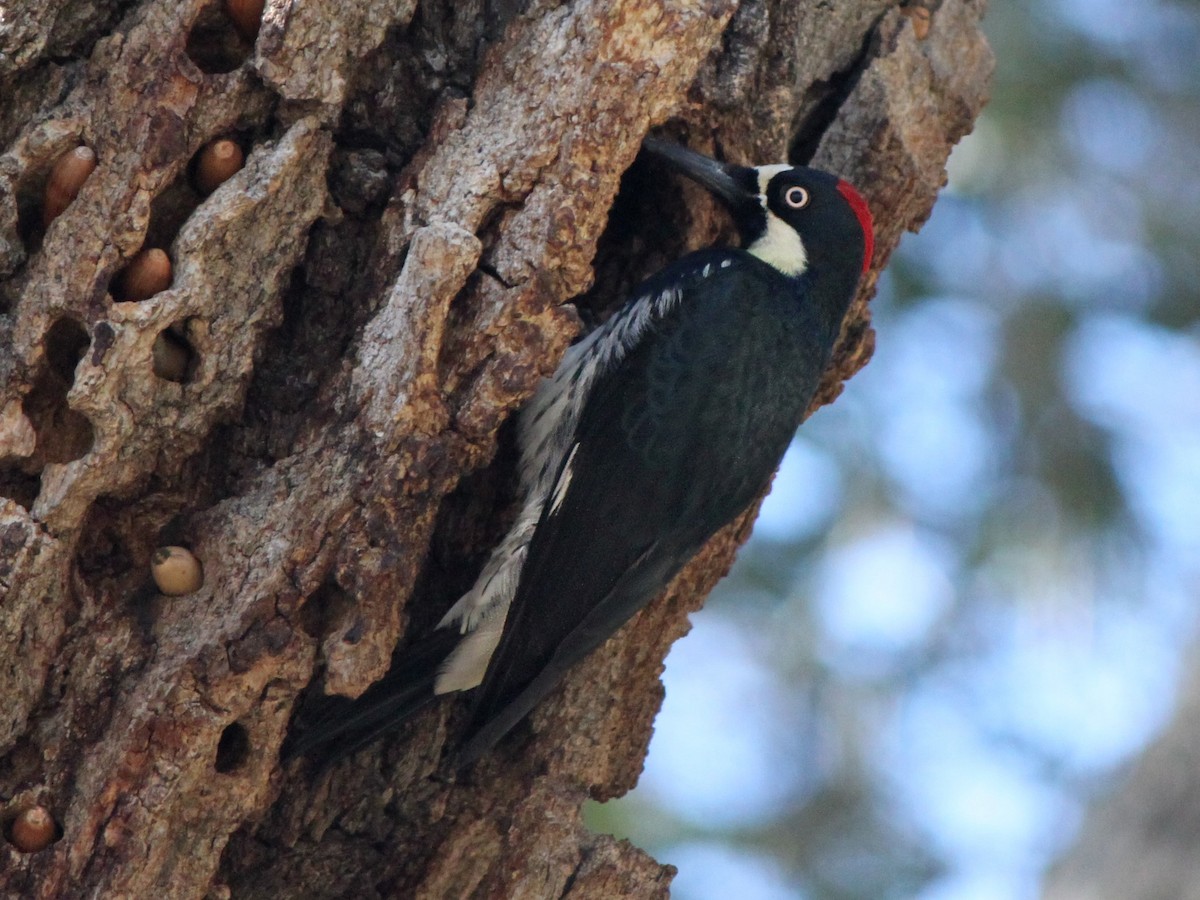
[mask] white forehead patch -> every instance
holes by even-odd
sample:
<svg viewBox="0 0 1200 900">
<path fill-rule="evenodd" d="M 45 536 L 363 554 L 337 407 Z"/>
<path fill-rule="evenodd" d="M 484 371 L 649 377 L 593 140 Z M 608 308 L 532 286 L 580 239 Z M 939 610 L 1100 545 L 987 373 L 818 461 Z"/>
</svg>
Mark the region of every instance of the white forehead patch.
<svg viewBox="0 0 1200 900">
<path fill-rule="evenodd" d="M 773 213 L 769 208 L 766 194 L 771 179 L 782 172 L 790 170 L 794 167 L 784 164 L 757 167 L 759 199 L 766 213 L 766 232 L 745 249 L 753 255 L 787 275 L 794 276 L 802 274 L 807 267 L 807 254 L 799 234 L 789 225 Z"/>
<path fill-rule="evenodd" d="M 766 207 L 766 196 L 767 188 L 772 178 L 781 172 L 788 171 L 794 167 L 786 164 L 777 164 L 757 167 L 756 171 L 758 175 L 758 191 L 761 203 Z"/>
</svg>

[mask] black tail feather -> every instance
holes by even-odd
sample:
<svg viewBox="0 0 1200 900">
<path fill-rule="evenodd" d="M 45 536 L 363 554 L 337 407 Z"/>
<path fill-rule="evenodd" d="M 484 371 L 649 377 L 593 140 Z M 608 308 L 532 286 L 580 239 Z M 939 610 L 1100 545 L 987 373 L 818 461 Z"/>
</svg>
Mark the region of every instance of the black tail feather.
<svg viewBox="0 0 1200 900">
<path fill-rule="evenodd" d="M 353 753 L 400 726 L 437 698 L 432 689 L 440 666 L 461 637 L 454 629 L 439 629 L 412 645 L 398 651 L 388 672 L 356 699 L 323 695 L 309 700 L 301 710 L 284 744 L 281 756 L 285 762 L 300 755 L 314 758 L 322 767 Z"/>
</svg>

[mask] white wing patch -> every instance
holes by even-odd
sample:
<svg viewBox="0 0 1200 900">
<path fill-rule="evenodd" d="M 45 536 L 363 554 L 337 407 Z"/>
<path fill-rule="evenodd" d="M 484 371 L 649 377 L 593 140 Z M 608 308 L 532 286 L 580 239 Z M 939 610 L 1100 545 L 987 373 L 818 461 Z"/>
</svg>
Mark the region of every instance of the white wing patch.
<svg viewBox="0 0 1200 900">
<path fill-rule="evenodd" d="M 652 297 L 644 297 L 628 305 L 583 340 L 569 348 L 553 377 L 543 383 L 521 415 L 519 423 L 519 441 L 521 453 L 521 487 L 531 496 L 540 492 L 544 498 L 572 440 L 584 402 L 598 376 L 607 371 L 636 345 L 651 322 L 663 316 L 681 297 L 677 289 L 667 289 Z"/>
<path fill-rule="evenodd" d="M 553 493 L 549 513 L 552 517 L 557 513 L 565 497 L 571 481 L 573 472 L 572 466 L 575 455 L 579 448 L 579 443 L 575 443 L 567 459 Z"/>
<path fill-rule="evenodd" d="M 585 401 L 598 377 L 611 369 L 637 344 L 651 323 L 665 315 L 682 298 L 679 289 L 670 288 L 629 304 L 585 338 L 568 349 L 553 377 L 544 381 L 519 417 L 520 488 L 525 500 L 512 528 L 492 553 L 471 590 L 464 594 L 439 623 L 438 628 L 457 626 L 465 636 L 444 663 L 435 685 L 435 694 L 465 690 L 478 686 L 496 647 L 528 553 L 529 544 L 548 498 L 551 503 L 551 515 L 561 506 L 571 479 L 571 462 L 578 444 L 572 444 Z M 569 449 L 572 454 L 565 467 L 561 463 Z M 555 484 L 555 474 L 563 472 Z"/>
<path fill-rule="evenodd" d="M 507 609 L 496 610 L 496 612 L 461 640 L 440 668 L 434 687 L 434 695 L 472 689 L 481 683 L 491 657 L 495 650 L 501 637 Z"/>
<path fill-rule="evenodd" d="M 492 553 L 472 588 L 458 600 L 437 625 L 440 629 L 457 624 L 463 634 L 473 631 L 501 600 L 506 605 L 514 593 L 540 513 L 540 504 L 534 505 L 526 502 L 509 532 Z"/>
</svg>

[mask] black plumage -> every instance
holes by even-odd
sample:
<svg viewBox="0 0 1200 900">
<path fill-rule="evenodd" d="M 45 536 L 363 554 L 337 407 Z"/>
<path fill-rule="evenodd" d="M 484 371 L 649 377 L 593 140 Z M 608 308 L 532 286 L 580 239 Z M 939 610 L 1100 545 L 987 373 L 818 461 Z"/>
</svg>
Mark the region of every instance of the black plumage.
<svg viewBox="0 0 1200 900">
<path fill-rule="evenodd" d="M 667 284 L 680 286 L 682 297 L 669 314 L 652 326 L 619 367 L 598 381 L 583 410 L 569 460 L 571 478 L 560 506 L 542 512 L 501 640 L 474 702 L 471 737 L 461 750 L 464 760 L 482 752 L 532 708 L 579 659 L 591 652 L 660 591 L 713 533 L 744 509 L 765 488 L 812 398 L 832 345 L 811 307 L 804 308 L 804 282 L 788 279 L 742 250 L 710 250 L 694 254 L 662 273 L 644 292 L 651 293 Z"/>
</svg>

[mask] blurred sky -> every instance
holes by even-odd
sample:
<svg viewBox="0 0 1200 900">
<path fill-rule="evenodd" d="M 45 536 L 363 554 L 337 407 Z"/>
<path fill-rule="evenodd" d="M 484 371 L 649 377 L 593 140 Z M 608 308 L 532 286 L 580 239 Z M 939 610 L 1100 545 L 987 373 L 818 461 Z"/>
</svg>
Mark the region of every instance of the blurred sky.
<svg viewBox="0 0 1200 900">
<path fill-rule="evenodd" d="M 667 695 L 640 787 L 629 797 L 592 810 L 593 826 L 625 836 L 681 869 L 673 891 L 678 900 L 919 897 L 925 900 L 1020 900 L 1037 896 L 1043 871 L 1076 834 L 1087 805 L 1166 723 L 1194 639 L 1200 567 L 1200 260 L 1195 236 L 1200 232 L 1200 4 L 1149 0 L 994 0 L 985 26 L 999 59 L 993 103 L 951 159 L 950 183 L 921 234 L 904 239 L 873 301 L 878 352 L 840 399 L 803 426 L 738 564 L 667 660 Z"/>
</svg>

